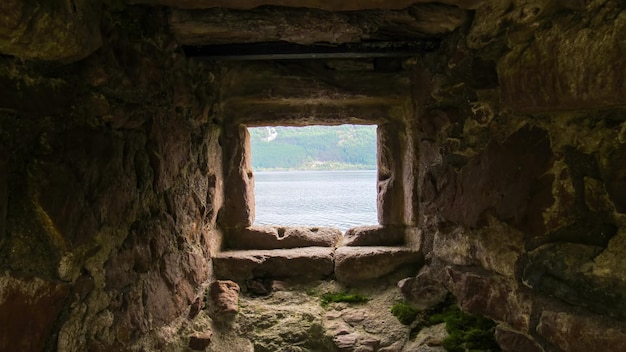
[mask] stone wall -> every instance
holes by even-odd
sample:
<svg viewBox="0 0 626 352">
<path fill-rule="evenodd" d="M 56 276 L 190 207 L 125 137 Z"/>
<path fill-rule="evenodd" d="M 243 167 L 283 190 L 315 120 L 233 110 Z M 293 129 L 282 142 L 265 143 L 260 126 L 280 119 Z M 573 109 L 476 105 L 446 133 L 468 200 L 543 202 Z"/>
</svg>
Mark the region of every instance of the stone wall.
<svg viewBox="0 0 626 352">
<path fill-rule="evenodd" d="M 142 337 L 187 312 L 189 306 L 203 291 L 203 285 L 210 277 L 210 252 L 217 250 L 215 223 L 221 197 L 221 151 L 218 141 L 220 129 L 213 121 L 212 106 L 215 101 L 214 70 L 207 65 L 188 62 L 169 33 L 164 32 L 165 11 L 142 8 L 128 8 L 123 12 L 106 12 L 102 23 L 103 45 L 96 53 L 77 63 L 26 62 L 6 56 L 0 57 L 0 309 L 0 350 L 43 351 L 121 351 L 131 349 Z M 64 48 L 57 48 L 58 54 L 48 52 L 47 58 L 85 56 L 81 53 L 64 54 Z"/>
<path fill-rule="evenodd" d="M 622 258 L 626 245 L 626 170 L 626 107 L 623 3 L 616 0 L 470 0 L 447 0 L 440 3 L 476 10 L 472 17 L 452 6 L 425 6 L 461 14 L 450 18 L 439 51 L 401 62 L 393 72 L 378 69 L 372 61 L 213 64 L 189 61 L 166 26 L 192 13 L 123 5 L 107 0 L 104 13 L 88 1 L 51 1 L 47 8 L 34 1 L 7 0 L 0 15 L 0 52 L 10 56 L 0 56 L 0 312 L 0 350 L 121 351 L 140 347 L 147 335 L 154 337 L 148 349 L 160 350 L 158 329 L 186 313 L 193 301 L 197 312 L 203 287 L 212 278 L 211 257 L 222 249 L 220 228 L 243 230 L 253 222 L 253 175 L 249 167 L 245 126 L 368 123 L 379 124 L 379 223 L 393 230 L 409 227 L 407 242 L 420 249 L 431 272 L 455 295 L 463 309 L 498 321 L 497 339 L 505 351 L 616 351 L 626 344 L 626 263 Z M 377 8 L 377 2 L 345 2 L 346 9 L 311 0 L 311 6 L 325 10 Z M 405 16 L 404 7 L 421 1 L 389 2 L 387 15 Z M 231 7 L 242 9 L 284 1 L 241 1 Z M 218 1 L 188 0 L 184 8 L 203 7 Z M 246 13 L 232 10 L 227 15 L 238 17 L 245 29 Z M 363 24 L 372 23 L 384 12 L 374 11 Z M 284 33 L 260 33 L 267 41 Z M 285 26 L 297 38 L 302 28 Z M 342 14 L 334 24 L 357 15 Z M 264 10 L 253 14 L 267 20 Z M 166 4 L 168 0 L 142 2 Z"/>
<path fill-rule="evenodd" d="M 424 104 L 419 126 L 420 194 L 421 227 L 424 237 L 425 255 L 436 275 L 457 298 L 462 309 L 493 319 L 499 323 L 497 338 L 504 350 L 554 351 L 619 350 L 626 342 L 626 322 L 622 310 L 626 296 L 623 261 L 620 256 L 626 234 L 623 191 L 624 171 L 626 92 L 623 88 L 624 74 L 624 56 L 613 29 L 621 26 L 624 11 L 615 2 L 607 1 L 601 6 L 595 1 L 575 11 L 551 12 L 549 21 L 544 17 L 525 23 L 514 23 L 504 30 L 508 35 L 508 48 L 503 56 L 490 44 L 477 45 L 474 36 L 487 21 L 479 11 L 470 35 L 448 43 L 448 53 L 425 58 L 413 75 L 416 86 L 428 87 L 430 97 L 417 96 Z M 522 43 L 511 40 L 522 34 L 533 37 Z M 510 16 L 521 8 L 512 6 Z M 530 26 L 540 29 L 530 34 Z"/>
</svg>

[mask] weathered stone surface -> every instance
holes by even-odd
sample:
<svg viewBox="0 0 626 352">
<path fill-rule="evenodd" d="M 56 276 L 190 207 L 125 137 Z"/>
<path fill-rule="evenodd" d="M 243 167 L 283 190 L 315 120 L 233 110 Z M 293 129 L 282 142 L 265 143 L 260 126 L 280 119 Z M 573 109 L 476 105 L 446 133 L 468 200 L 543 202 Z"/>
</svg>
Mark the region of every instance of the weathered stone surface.
<svg viewBox="0 0 626 352">
<path fill-rule="evenodd" d="M 589 4 L 587 10 L 575 13 L 564 13 L 551 19 L 551 26 L 530 29 L 532 25 L 525 28 L 529 35 L 525 37 L 499 62 L 498 69 L 503 101 L 514 110 L 522 112 L 530 112 L 585 109 L 619 105 L 624 105 L 626 100 L 626 89 L 622 83 L 626 73 L 626 62 L 621 43 L 626 32 L 626 14 L 618 1 L 608 1 L 600 8 L 600 2 Z M 532 38 L 532 44 L 528 45 L 528 38 Z"/>
<path fill-rule="evenodd" d="M 377 132 L 377 149 L 378 167 L 377 198 L 378 216 L 379 224 L 386 226 L 400 226 L 405 225 L 405 219 L 406 205 L 404 201 L 403 176 L 401 159 L 403 161 L 403 148 L 407 138 L 403 124 L 392 122 L 379 125 Z"/>
<path fill-rule="evenodd" d="M 509 137 L 502 143 L 492 141 L 484 152 L 471 160 L 457 173 L 449 169 L 447 173 L 449 179 L 447 184 L 441 186 L 436 198 L 441 214 L 450 221 L 470 227 L 478 227 L 484 223 L 485 212 L 491 211 L 499 218 L 517 227 L 539 231 L 543 228 L 542 210 L 552 203 L 550 187 L 539 187 L 542 183 L 542 179 L 553 161 L 549 137 L 546 131 L 538 128 L 523 127 Z"/>
<path fill-rule="evenodd" d="M 338 2 L 330 0 L 235 0 L 132 0 L 131 3 L 155 4 L 181 8 L 196 9 L 219 7 L 249 10 L 258 7 L 267 5 L 289 7 L 301 7 L 314 8 L 332 11 L 350 11 L 372 9 L 403 9 L 417 3 L 429 3 L 434 1 L 426 0 L 394 0 L 390 1 L 372 0 L 354 0 Z M 452 5 L 467 9 L 473 9 L 486 0 L 438 0 L 437 3 Z"/>
<path fill-rule="evenodd" d="M 394 40 L 398 31 L 403 31 L 405 40 L 439 36 L 453 31 L 465 22 L 467 18 L 466 12 L 456 7 L 429 5 L 414 6 L 407 10 L 397 11 L 346 12 L 332 13 L 318 10 L 274 8 L 262 8 L 245 12 L 220 9 L 197 11 L 174 10 L 170 17 L 169 23 L 179 43 L 186 45 L 198 45 L 269 42 L 276 42 L 280 41 L 306 45 L 317 43 L 330 43 L 334 44 L 353 43 L 365 40 Z"/>
<path fill-rule="evenodd" d="M 249 133 L 245 126 L 236 124 L 227 126 L 220 137 L 220 142 L 224 151 L 224 188 L 225 192 L 223 205 L 219 211 L 217 221 L 221 227 L 228 229 L 235 228 L 243 228 L 251 226 L 254 222 L 254 178 L 251 165 L 251 161 Z"/>
<path fill-rule="evenodd" d="M 40 162 L 40 167 L 33 171 L 33 182 L 37 183 L 36 200 L 39 204 L 41 210 L 58 231 L 56 235 L 62 237 L 63 245 L 71 248 L 88 243 L 97 232 L 99 227 L 108 220 L 114 223 L 126 223 L 134 214 L 132 203 L 136 194 L 135 175 L 124 169 L 125 158 L 124 149 L 130 154 L 137 153 L 139 141 L 124 141 L 112 132 L 86 127 L 69 128 L 52 142 L 50 156 L 47 160 Z M 79 167 L 81 171 L 80 177 L 76 171 Z M 75 203 L 84 205 L 79 207 L 74 207 Z M 118 177 L 109 177 L 112 173 Z M 89 207 L 85 204 L 90 200 Z"/>
<path fill-rule="evenodd" d="M 189 312 L 187 316 L 188 319 L 194 319 L 200 312 L 204 307 L 204 302 L 203 297 L 197 297 L 193 302 L 189 308 Z"/>
<path fill-rule="evenodd" d="M 324 323 L 322 319 L 323 309 L 320 305 L 318 297 L 310 296 L 300 290 L 277 292 L 269 296 L 261 298 L 252 298 L 242 295 L 241 300 L 241 310 L 237 319 L 241 335 L 251 340 L 254 346 L 248 351 L 267 351 L 294 350 L 294 346 L 299 350 L 322 351 L 333 351 L 332 336 L 325 334 Z"/>
<path fill-rule="evenodd" d="M 37 278 L 15 277 L 6 273 L 0 277 L 0 329 L 0 350 L 7 351 L 15 350 L 26 351 L 42 351 L 54 330 L 54 325 L 62 309 L 69 291 L 69 285 Z"/>
<path fill-rule="evenodd" d="M 8 204 L 8 169 L 9 171 L 8 162 L 8 153 L 0 146 L 0 239 L 4 238 L 6 227 Z"/>
<path fill-rule="evenodd" d="M 219 253 L 213 260 L 214 275 L 219 279 L 229 279 L 241 282 L 247 279 L 268 277 L 273 278 L 287 278 L 294 277 L 300 279 L 319 279 L 330 275 L 333 271 L 333 261 L 334 249 L 321 247 L 307 247 L 294 249 L 259 250 L 239 251 L 227 251 Z"/>
<path fill-rule="evenodd" d="M 239 230 L 233 230 L 227 233 L 226 238 L 227 248 L 231 250 L 258 249 L 282 249 L 317 246 L 318 247 L 334 247 L 342 236 L 341 231 L 335 228 L 323 227 L 308 227 L 298 226 L 280 227 L 266 225 L 268 226 L 254 226 Z"/>
<path fill-rule="evenodd" d="M 626 157 L 626 146 L 622 145 L 621 147 L 610 150 L 606 158 L 601 158 L 599 161 L 600 172 L 610 199 L 619 213 L 626 214 L 626 189 L 622 186 L 626 181 L 626 170 L 623 168 L 615 168 L 614 165 L 618 165 L 619 160 L 624 160 Z M 621 143 L 626 142 L 622 139 Z"/>
<path fill-rule="evenodd" d="M 199 351 L 203 351 L 209 346 L 211 342 L 212 334 L 211 332 L 206 332 L 204 333 L 198 333 L 191 336 L 190 335 L 189 342 L 189 347 L 190 349 Z"/>
<path fill-rule="evenodd" d="M 87 0 L 78 0 L 70 3 L 60 0 L 48 1 L 45 7 L 37 1 L 7 0 L 0 7 L 0 53 L 11 55 L 26 59 L 52 60 L 66 62 L 70 62 L 82 59 L 96 50 L 101 44 L 102 40 L 100 34 L 100 4 Z"/>
<path fill-rule="evenodd" d="M 221 77 L 222 114 L 226 120 L 239 122 L 248 126 L 267 126 L 271 125 L 294 126 L 302 126 L 314 124 L 341 124 L 345 123 L 374 124 L 391 119 L 404 118 L 404 104 L 409 100 L 410 82 L 407 76 L 397 72 L 353 71 L 338 71 L 332 70 L 316 62 L 311 63 L 293 62 L 289 61 L 278 64 L 273 62 L 257 62 L 245 64 L 240 62 L 230 62 L 224 65 L 225 70 Z"/>
<path fill-rule="evenodd" d="M 504 352 L 542 352 L 545 350 L 531 337 L 506 327 L 502 323 L 496 327 L 495 336 L 497 342 Z"/>
<path fill-rule="evenodd" d="M 423 256 L 419 251 L 403 247 L 338 247 L 335 253 L 335 274 L 338 281 L 348 283 L 352 283 L 379 278 L 392 272 L 402 267 L 410 266 L 417 270 L 423 261 Z"/>
<path fill-rule="evenodd" d="M 213 281 L 209 286 L 208 291 L 209 300 L 208 309 L 209 316 L 218 323 L 227 322 L 233 319 L 238 312 L 239 293 L 240 289 L 239 285 L 232 281 L 226 280 Z"/>
<path fill-rule="evenodd" d="M 432 276 L 430 268 L 431 267 L 425 266 L 420 271 L 416 277 L 408 278 L 402 280 L 398 282 L 398 286 L 404 298 L 409 302 L 415 305 L 421 309 L 426 309 L 432 307 L 438 303 L 442 302 L 446 298 L 448 291 L 443 285 Z"/>
<path fill-rule="evenodd" d="M 404 244 L 405 230 L 403 227 L 386 226 L 377 225 L 379 226 L 363 226 L 351 228 L 345 232 L 342 245 L 347 246 L 395 246 Z"/>
<path fill-rule="evenodd" d="M 413 341 L 411 341 L 406 345 L 402 351 L 411 352 L 443 352 L 447 350 L 443 346 L 443 340 L 449 335 L 446 329 L 446 324 L 442 323 L 421 329 Z"/>
<path fill-rule="evenodd" d="M 432 254 L 439 259 L 455 265 L 480 265 L 484 268 L 512 278 L 515 274 L 516 266 L 525 251 L 525 247 L 522 233 L 515 229 L 502 223 L 490 221 L 490 226 L 477 230 L 473 230 L 458 228 L 448 232 L 444 230 L 437 231 L 434 237 Z"/>
<path fill-rule="evenodd" d="M 403 325 L 391 314 L 390 309 L 397 298 L 397 290 L 390 286 L 380 292 L 368 294 L 369 299 L 366 303 L 360 304 L 332 303 L 325 308 L 324 319 L 324 325 L 325 335 L 332 336 L 336 346 L 352 351 L 399 351 L 409 338 L 409 330 L 407 326 Z"/>
<path fill-rule="evenodd" d="M 623 322 L 617 322 L 609 320 L 600 316 L 583 316 L 564 312 L 544 311 L 541 315 L 537 328 L 537 332 L 544 338 L 561 350 L 574 352 L 595 351 L 622 351 L 624 346 L 626 346 L 626 327 Z"/>
<path fill-rule="evenodd" d="M 587 307 L 595 312 L 623 319 L 626 317 L 626 288 L 621 277 L 611 277 L 599 270 L 593 270 L 596 266 L 595 260 L 602 251 L 601 247 L 569 243 L 558 243 L 543 246 L 529 253 L 529 263 L 524 270 L 523 279 L 525 284 L 547 295 L 555 297 L 574 305 Z"/>
<path fill-rule="evenodd" d="M 451 268 L 447 270 L 449 276 L 447 286 L 457 299 L 460 307 L 464 310 L 476 315 L 485 316 L 497 321 L 507 323 L 518 331 L 528 331 L 530 324 L 530 316 L 532 308 L 532 299 L 518 288 L 516 283 L 497 275 L 485 276 L 470 272 L 465 272 Z"/>
</svg>

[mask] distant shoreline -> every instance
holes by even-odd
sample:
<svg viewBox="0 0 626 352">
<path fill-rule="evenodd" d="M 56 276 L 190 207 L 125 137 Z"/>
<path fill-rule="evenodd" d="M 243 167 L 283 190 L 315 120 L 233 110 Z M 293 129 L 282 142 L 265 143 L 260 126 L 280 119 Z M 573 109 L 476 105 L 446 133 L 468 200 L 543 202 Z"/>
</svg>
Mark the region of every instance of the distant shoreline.
<svg viewBox="0 0 626 352">
<path fill-rule="evenodd" d="M 301 167 L 291 168 L 265 168 L 253 167 L 254 171 L 262 172 L 281 171 L 283 172 L 288 171 L 370 171 L 368 170 L 376 171 L 377 167 L 373 165 L 365 165 L 343 164 L 341 166 L 337 165 L 330 165 L 326 164 L 320 165 L 319 164 L 314 166 Z"/>
<path fill-rule="evenodd" d="M 254 172 L 315 172 L 344 171 L 378 171 L 375 169 L 253 169 Z"/>
</svg>

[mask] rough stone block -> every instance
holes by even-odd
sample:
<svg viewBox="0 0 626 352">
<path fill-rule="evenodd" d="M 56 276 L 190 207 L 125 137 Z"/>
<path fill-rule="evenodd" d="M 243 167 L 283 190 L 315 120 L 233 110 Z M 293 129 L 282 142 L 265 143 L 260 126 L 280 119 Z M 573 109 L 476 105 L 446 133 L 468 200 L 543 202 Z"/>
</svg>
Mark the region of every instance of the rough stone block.
<svg viewBox="0 0 626 352">
<path fill-rule="evenodd" d="M 598 351 L 611 352 L 623 351 L 626 344 L 626 325 L 622 322 L 612 321 L 600 316 L 587 316 L 575 315 L 563 312 L 544 311 L 541 316 L 537 328 L 537 332 L 543 337 L 563 351 L 576 352 Z"/>
<path fill-rule="evenodd" d="M 229 280 L 225 280 L 223 281 L 214 281 L 209 286 L 209 300 L 208 315 L 215 321 L 221 322 L 232 320 L 238 312 L 238 307 L 240 287 L 237 283 Z"/>
<path fill-rule="evenodd" d="M 273 278 L 287 278 L 318 279 L 331 275 L 333 271 L 333 260 L 334 248 L 320 247 L 306 247 L 304 248 L 266 250 L 228 251 L 219 253 L 213 260 L 214 273 L 218 279 L 229 279 L 240 282 L 247 279 L 268 277 Z"/>
<path fill-rule="evenodd" d="M 37 278 L 17 278 L 6 274 L 0 277 L 0 326 L 0 351 L 42 351 L 53 330 L 54 324 L 62 308 L 69 291 L 68 286 L 57 282 L 47 281 Z"/>
<path fill-rule="evenodd" d="M 613 6 L 612 13 L 606 11 L 597 11 L 597 18 L 580 18 L 579 14 L 571 14 L 560 19 L 558 25 L 548 26 L 532 31 L 532 40 L 530 46 L 527 40 L 523 40 L 500 61 L 498 67 L 503 102 L 518 112 L 533 112 L 601 108 L 613 105 L 623 105 L 626 100 L 626 88 L 623 83 L 626 70 L 626 64 L 621 43 L 626 27 L 626 13 L 618 6 Z"/>
<path fill-rule="evenodd" d="M 544 349 L 531 337 L 506 327 L 502 325 L 498 325 L 495 332 L 496 341 L 504 352 L 544 352 Z"/>
<path fill-rule="evenodd" d="M 251 164 L 249 132 L 245 126 L 239 125 L 230 125 L 224 128 L 223 134 L 220 138 L 224 152 L 224 166 L 225 170 L 224 181 L 224 202 L 222 207 L 219 211 L 217 220 L 222 228 L 233 229 L 251 226 L 254 222 L 255 203 L 254 200 L 254 179 Z"/>
<path fill-rule="evenodd" d="M 342 236 L 341 230 L 328 227 L 302 227 L 298 226 L 290 227 L 262 226 L 253 226 L 240 230 L 234 230 L 228 233 L 226 239 L 229 249 L 282 249 L 302 247 L 334 247 Z"/>
<path fill-rule="evenodd" d="M 423 256 L 419 251 L 404 247 L 341 247 L 336 250 L 335 274 L 338 281 L 342 282 L 351 283 L 379 278 L 405 266 L 412 265 L 417 270 L 423 261 Z"/>
<path fill-rule="evenodd" d="M 520 290 L 514 281 L 495 275 L 487 276 L 472 272 L 467 272 L 449 268 L 447 272 L 448 276 L 446 285 L 456 297 L 461 308 L 470 313 L 488 317 L 496 321 L 505 322 L 518 331 L 528 331 L 530 326 L 530 318 L 533 302 L 531 298 Z"/>
<path fill-rule="evenodd" d="M 88 0 L 81 0 L 73 2 L 71 6 L 61 0 L 52 0 L 47 2 L 47 6 L 40 6 L 40 2 L 33 0 L 7 0 L 2 3 L 2 21 L 0 21 L 0 51 L 4 54 L 14 55 L 24 59 L 32 59 L 55 60 L 66 62 L 76 61 L 85 57 L 96 50 L 102 43 L 99 26 L 100 22 L 100 6 Z M 55 8 L 53 14 L 47 10 L 49 8 Z M 55 45 L 50 45 L 51 41 Z"/>
<path fill-rule="evenodd" d="M 445 299 L 448 293 L 447 289 L 438 281 L 433 278 L 431 274 L 430 267 L 425 266 L 420 271 L 416 277 L 404 279 L 398 282 L 398 286 L 405 299 L 411 303 L 423 309 L 426 309 L 434 306 Z"/>
<path fill-rule="evenodd" d="M 476 231 L 462 228 L 457 228 L 451 231 L 438 230 L 434 237 L 432 254 L 439 259 L 455 265 L 480 265 L 486 269 L 500 274 L 504 276 L 513 277 L 519 259 L 525 251 L 522 233 L 503 223 L 494 221 L 489 226 Z"/>
<path fill-rule="evenodd" d="M 612 277 L 595 267 L 597 258 L 603 251 L 602 247 L 573 243 L 556 243 L 543 245 L 528 254 L 528 264 L 525 268 L 522 277 L 524 284 L 538 291 L 574 305 L 586 307 L 595 312 L 622 319 L 626 318 L 626 306 L 623 279 L 619 277 Z"/>
<path fill-rule="evenodd" d="M 221 0 L 134 0 L 130 3 L 152 4 L 163 5 L 188 9 L 203 9 L 217 7 L 223 7 L 235 9 L 249 10 L 261 6 L 294 6 L 293 0 L 231 0 L 227 1 Z M 374 9 L 404 9 L 416 3 L 429 3 L 433 0 L 389 0 L 385 1 L 375 0 L 323 1 L 321 0 L 302 0 L 297 2 L 297 5 L 301 7 L 319 9 L 329 11 L 352 11 Z M 463 9 L 474 9 L 485 0 L 439 0 L 440 3 L 457 6 Z"/>
<path fill-rule="evenodd" d="M 377 11 L 375 18 L 371 13 L 330 13 L 301 8 L 292 9 L 286 8 L 277 9 L 273 8 L 254 9 L 242 16 L 241 12 L 215 8 L 202 11 L 173 10 L 169 19 L 170 27 L 181 45 L 199 45 L 231 43 L 276 42 L 281 41 L 309 45 L 322 42 L 331 44 L 354 43 L 366 38 L 376 37 L 380 40 L 392 38 L 395 33 L 391 31 L 391 37 L 387 32 L 392 28 L 402 26 L 417 39 L 422 39 L 426 35 L 436 36 L 449 33 L 464 23 L 467 18 L 467 12 L 455 7 L 434 6 L 424 5 L 398 11 Z M 377 25 L 371 25 L 374 20 Z"/>
<path fill-rule="evenodd" d="M 523 127 L 512 134 L 502 143 L 492 140 L 482 152 L 472 159 L 458 172 L 449 169 L 444 175 L 429 175 L 428 177 L 447 181 L 442 185 L 436 185 L 437 197 L 435 201 L 440 207 L 440 214 L 447 220 L 472 228 L 478 228 L 485 222 L 485 216 L 488 211 L 493 211 L 496 217 L 520 229 L 537 232 L 544 229 L 543 211 L 553 203 L 550 184 L 552 178 L 545 175 L 553 163 L 553 155 L 547 130 L 531 127 Z"/>
<path fill-rule="evenodd" d="M 364 226 L 352 228 L 346 231 L 343 242 L 343 246 L 395 246 L 404 244 L 404 227 L 386 226 L 377 225 L 379 226 Z"/>
<path fill-rule="evenodd" d="M 207 332 L 205 333 L 198 333 L 191 336 L 190 337 L 189 344 L 189 348 L 193 350 L 203 351 L 210 345 L 212 336 L 212 332 Z"/>
</svg>

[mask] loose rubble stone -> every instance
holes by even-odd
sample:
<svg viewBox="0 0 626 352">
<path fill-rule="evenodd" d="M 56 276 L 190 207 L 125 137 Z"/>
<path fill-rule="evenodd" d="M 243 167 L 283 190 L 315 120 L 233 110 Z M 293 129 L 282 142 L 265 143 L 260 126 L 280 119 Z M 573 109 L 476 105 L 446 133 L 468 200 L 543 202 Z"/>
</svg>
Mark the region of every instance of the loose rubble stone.
<svg viewBox="0 0 626 352">
<path fill-rule="evenodd" d="M 199 297 L 191 304 L 188 316 L 188 319 L 192 319 L 196 317 L 198 314 L 203 308 L 203 300 Z"/>
<path fill-rule="evenodd" d="M 209 287 L 209 295 L 210 301 L 208 307 L 209 316 L 216 322 L 227 322 L 233 319 L 237 315 L 238 311 L 239 294 L 240 288 L 235 282 L 229 281 L 213 281 Z"/>
<path fill-rule="evenodd" d="M 211 343 L 212 333 L 210 332 L 207 332 L 203 333 L 198 333 L 191 336 L 190 335 L 189 342 L 189 347 L 190 349 L 200 351 L 204 351 Z"/>
</svg>

